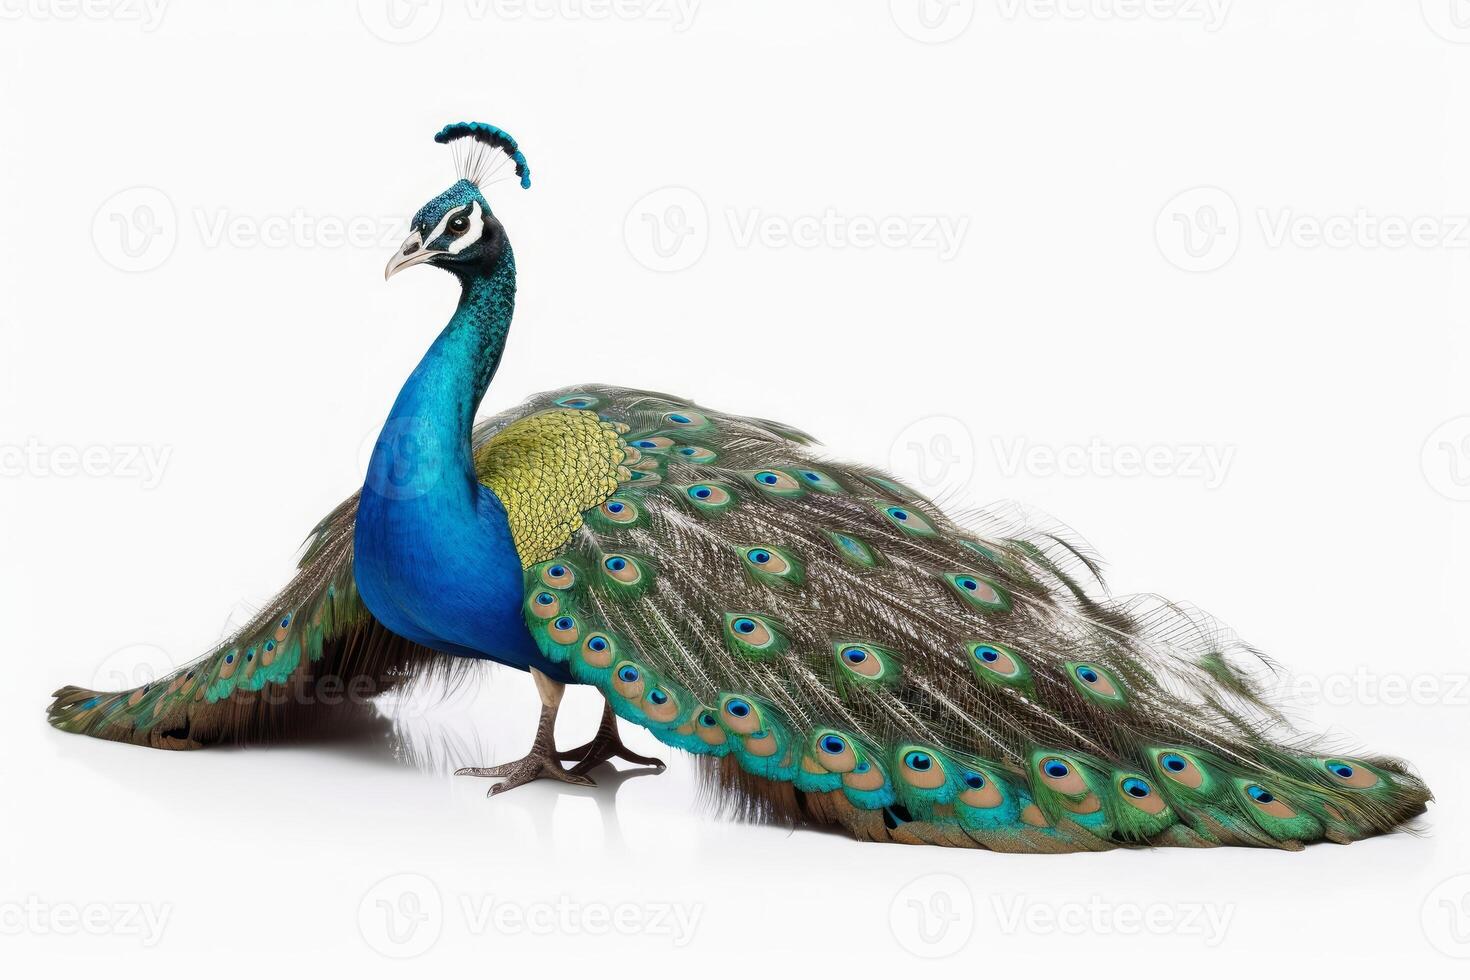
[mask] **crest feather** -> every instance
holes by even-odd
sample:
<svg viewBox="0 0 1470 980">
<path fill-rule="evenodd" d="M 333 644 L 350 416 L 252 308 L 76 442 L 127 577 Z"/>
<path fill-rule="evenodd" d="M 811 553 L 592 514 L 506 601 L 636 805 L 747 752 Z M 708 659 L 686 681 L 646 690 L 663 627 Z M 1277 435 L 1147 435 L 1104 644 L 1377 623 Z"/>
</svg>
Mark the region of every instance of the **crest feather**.
<svg viewBox="0 0 1470 980">
<path fill-rule="evenodd" d="M 479 122 L 461 122 L 447 125 L 436 134 L 435 141 L 442 144 L 449 144 L 454 151 L 458 177 L 481 187 L 499 171 L 503 155 L 512 161 L 522 188 L 530 189 L 530 173 L 527 161 L 514 138 L 503 130 L 493 125 Z"/>
</svg>

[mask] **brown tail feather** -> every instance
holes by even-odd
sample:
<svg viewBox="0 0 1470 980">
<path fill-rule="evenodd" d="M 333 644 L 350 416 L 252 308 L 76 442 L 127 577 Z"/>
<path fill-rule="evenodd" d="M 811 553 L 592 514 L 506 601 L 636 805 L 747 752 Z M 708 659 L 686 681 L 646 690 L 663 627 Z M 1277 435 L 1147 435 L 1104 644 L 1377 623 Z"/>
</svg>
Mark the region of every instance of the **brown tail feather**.
<svg viewBox="0 0 1470 980">
<path fill-rule="evenodd" d="M 205 697 L 204 686 L 193 681 L 194 668 L 186 668 L 144 687 L 113 693 L 96 692 L 72 685 L 57 690 L 47 712 L 50 723 L 61 730 L 161 749 L 192 749 L 221 744 L 255 744 L 297 740 L 334 731 L 375 716 L 371 699 L 429 675 L 458 674 L 474 662 L 437 653 L 396 636 L 368 616 L 340 633 L 321 642 L 321 656 L 313 662 L 305 656 L 284 684 L 268 684 L 255 691 L 237 689 L 228 696 L 212 702 Z M 142 702 L 152 694 L 154 699 L 151 714 Z"/>
</svg>

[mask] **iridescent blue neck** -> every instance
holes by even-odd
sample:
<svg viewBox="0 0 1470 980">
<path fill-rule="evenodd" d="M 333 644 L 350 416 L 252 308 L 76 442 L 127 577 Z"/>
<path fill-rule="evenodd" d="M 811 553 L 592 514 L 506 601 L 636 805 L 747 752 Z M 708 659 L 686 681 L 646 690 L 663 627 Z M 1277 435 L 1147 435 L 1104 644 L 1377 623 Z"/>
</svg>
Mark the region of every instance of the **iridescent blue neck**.
<svg viewBox="0 0 1470 980">
<path fill-rule="evenodd" d="M 462 293 L 455 313 L 406 381 L 393 406 L 369 466 L 366 485 L 390 496 L 442 495 L 474 507 L 479 485 L 475 475 L 470 440 L 475 414 L 501 361 L 513 313 L 516 287 L 515 261 L 510 248 L 506 243 L 494 268 L 460 275 Z"/>
<path fill-rule="evenodd" d="M 515 270 L 508 246 L 493 267 L 462 277 L 462 297 L 454 315 L 403 386 L 376 445 L 359 502 L 354 537 L 354 573 L 359 593 L 372 615 L 390 631 L 428 647 L 456 655 L 490 658 L 519 667 L 534 666 L 556 675 L 557 667 L 540 655 L 524 624 L 522 568 L 503 505 L 476 477 L 471 449 L 472 421 L 502 356 L 514 306 Z"/>
</svg>

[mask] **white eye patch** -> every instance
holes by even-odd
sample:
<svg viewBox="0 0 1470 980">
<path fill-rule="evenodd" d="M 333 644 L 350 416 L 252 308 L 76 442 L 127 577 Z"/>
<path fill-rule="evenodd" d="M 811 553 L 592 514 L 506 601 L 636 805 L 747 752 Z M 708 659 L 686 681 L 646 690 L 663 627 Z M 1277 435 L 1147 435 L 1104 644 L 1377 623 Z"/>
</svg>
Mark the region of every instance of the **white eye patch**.
<svg viewBox="0 0 1470 980">
<path fill-rule="evenodd" d="M 469 215 L 469 226 L 446 250 L 448 254 L 457 254 L 480 239 L 484 230 L 483 213 L 478 201 L 473 201 Z M 462 213 L 459 208 L 446 213 L 430 234 L 425 237 L 425 243 L 432 243 L 446 232 L 448 224 L 455 215 Z"/>
<path fill-rule="evenodd" d="M 472 210 L 469 216 L 470 226 L 448 249 L 449 254 L 457 254 L 480 239 L 484 229 L 484 221 L 479 203 L 475 200 L 471 206 Z"/>
</svg>

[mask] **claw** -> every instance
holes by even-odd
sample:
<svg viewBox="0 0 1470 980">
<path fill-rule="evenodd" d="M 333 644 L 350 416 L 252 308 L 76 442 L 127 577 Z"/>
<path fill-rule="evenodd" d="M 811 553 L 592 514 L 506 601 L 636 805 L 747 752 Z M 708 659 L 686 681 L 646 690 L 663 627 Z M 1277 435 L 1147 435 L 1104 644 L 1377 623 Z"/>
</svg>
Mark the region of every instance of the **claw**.
<svg viewBox="0 0 1470 980">
<path fill-rule="evenodd" d="M 577 764 L 570 770 L 571 774 L 580 776 L 603 762 L 616 758 L 638 765 L 654 767 L 663 772 L 667 765 L 660 759 L 634 753 L 623 743 L 618 732 L 616 719 L 610 704 L 606 704 L 599 728 L 593 739 L 584 745 L 569 751 L 556 753 L 556 758 L 565 761 L 575 760 Z"/>
<path fill-rule="evenodd" d="M 527 783 L 544 778 L 582 786 L 593 786 L 594 782 L 580 772 L 564 769 L 557 761 L 563 756 L 554 749 L 554 723 L 561 696 L 561 685 L 547 679 L 533 669 L 533 674 L 542 697 L 542 712 L 530 751 L 522 758 L 511 762 L 489 767 L 465 767 L 456 770 L 455 774 L 500 779 L 504 780 L 491 788 L 487 795 L 494 796 Z"/>
</svg>

